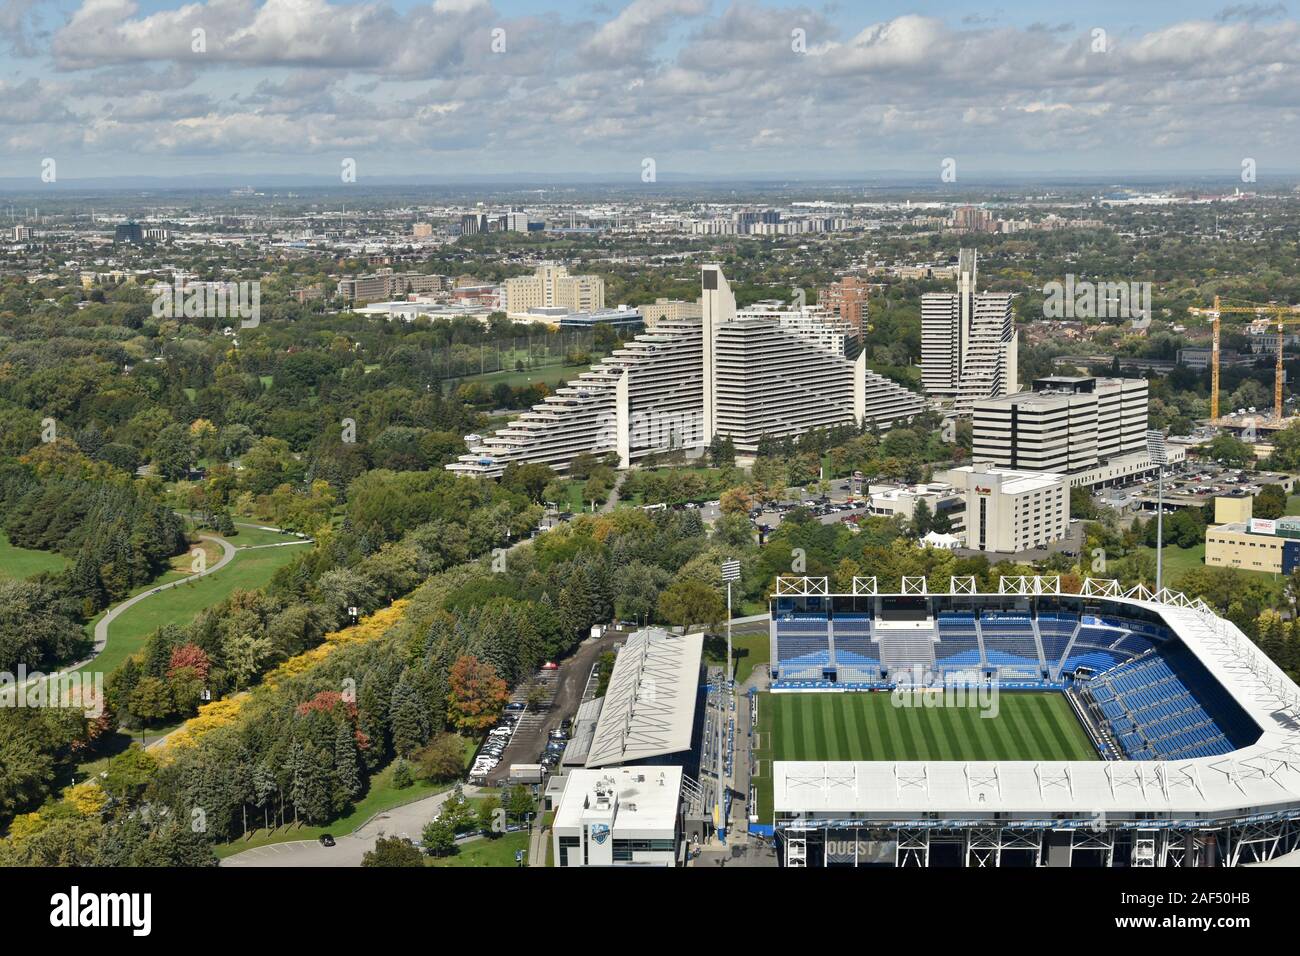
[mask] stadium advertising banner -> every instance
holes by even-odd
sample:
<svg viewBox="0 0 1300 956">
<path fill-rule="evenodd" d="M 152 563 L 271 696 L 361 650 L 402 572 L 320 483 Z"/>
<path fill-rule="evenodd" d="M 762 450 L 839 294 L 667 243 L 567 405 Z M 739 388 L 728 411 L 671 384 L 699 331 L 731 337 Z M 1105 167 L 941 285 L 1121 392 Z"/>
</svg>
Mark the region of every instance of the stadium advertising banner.
<svg viewBox="0 0 1300 956">
<path fill-rule="evenodd" d="M 825 864 L 830 865 L 882 865 L 893 866 L 896 860 L 897 850 L 897 840 L 874 840 L 861 837 L 861 831 L 851 830 L 827 830 L 826 834 L 825 851 Z"/>
</svg>

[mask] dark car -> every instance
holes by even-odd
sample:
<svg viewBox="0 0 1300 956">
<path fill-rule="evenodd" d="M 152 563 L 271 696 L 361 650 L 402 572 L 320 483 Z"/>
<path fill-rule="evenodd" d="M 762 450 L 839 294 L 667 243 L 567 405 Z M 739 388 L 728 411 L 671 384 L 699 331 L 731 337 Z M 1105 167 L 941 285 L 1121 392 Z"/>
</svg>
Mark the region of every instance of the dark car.
<svg viewBox="0 0 1300 956">
<path fill-rule="evenodd" d="M 336 845 L 335 837 L 328 833 L 324 833 L 319 838 L 319 843 L 324 847 L 332 847 Z"/>
</svg>

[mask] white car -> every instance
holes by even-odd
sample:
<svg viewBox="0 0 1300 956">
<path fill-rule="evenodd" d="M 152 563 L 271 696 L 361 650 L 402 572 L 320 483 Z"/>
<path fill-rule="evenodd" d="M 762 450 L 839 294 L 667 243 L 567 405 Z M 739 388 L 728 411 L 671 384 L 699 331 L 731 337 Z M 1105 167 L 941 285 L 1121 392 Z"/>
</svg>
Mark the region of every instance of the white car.
<svg viewBox="0 0 1300 956">
<path fill-rule="evenodd" d="M 508 727 L 497 727 L 488 732 L 490 737 L 510 737 L 512 732 Z"/>
</svg>

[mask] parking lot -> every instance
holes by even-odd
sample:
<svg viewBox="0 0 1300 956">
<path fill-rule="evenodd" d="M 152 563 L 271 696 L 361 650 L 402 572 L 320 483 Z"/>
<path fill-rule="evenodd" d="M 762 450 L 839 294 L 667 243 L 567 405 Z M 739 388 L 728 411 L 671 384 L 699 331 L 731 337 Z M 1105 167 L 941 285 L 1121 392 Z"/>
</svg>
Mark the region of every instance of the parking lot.
<svg viewBox="0 0 1300 956">
<path fill-rule="evenodd" d="M 497 786 L 508 779 L 510 767 L 514 764 L 535 764 L 540 762 L 552 732 L 559 730 L 562 722 L 573 719 L 581 700 L 588 678 L 600 655 L 627 637 L 624 631 L 606 631 L 603 637 L 585 640 L 575 652 L 556 667 L 543 669 L 517 689 L 508 707 L 506 717 L 497 727 L 511 725 L 511 732 L 493 758 L 497 761 L 484 773 L 471 773 L 471 782 Z M 540 689 L 532 704 L 528 700 L 532 685 Z M 491 746 L 491 734 L 480 749 Z"/>
<path fill-rule="evenodd" d="M 1226 467 L 1212 462 L 1186 461 L 1172 466 L 1165 472 L 1163 496 L 1166 509 L 1200 507 L 1212 503 L 1216 496 L 1243 493 L 1254 497 L 1267 484 L 1281 484 L 1288 494 L 1294 481 L 1291 475 Z M 1093 496 L 1098 503 L 1121 511 L 1138 510 L 1154 511 L 1157 507 L 1157 483 L 1153 478 L 1096 491 Z"/>
</svg>

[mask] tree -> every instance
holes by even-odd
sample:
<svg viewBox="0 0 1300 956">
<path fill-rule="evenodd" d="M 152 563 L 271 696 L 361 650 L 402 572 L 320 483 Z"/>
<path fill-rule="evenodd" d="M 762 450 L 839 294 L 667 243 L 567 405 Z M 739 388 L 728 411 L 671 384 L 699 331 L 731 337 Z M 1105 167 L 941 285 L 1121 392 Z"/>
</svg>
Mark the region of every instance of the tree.
<svg viewBox="0 0 1300 956">
<path fill-rule="evenodd" d="M 506 802 L 507 812 L 510 818 L 521 821 L 527 816 L 536 811 L 536 802 L 526 786 L 516 785 L 509 790 Z"/>
<path fill-rule="evenodd" d="M 1221 433 L 1213 438 L 1204 449 L 1205 453 L 1214 461 L 1233 467 L 1243 467 L 1253 461 L 1254 453 L 1251 446 L 1231 435 L 1226 433 Z"/>
<path fill-rule="evenodd" d="M 136 685 L 130 697 L 129 704 L 130 713 L 146 724 L 162 720 L 174 713 L 174 704 L 171 692 L 166 683 L 157 677 L 144 676 Z"/>
<path fill-rule="evenodd" d="M 361 865 L 365 867 L 423 867 L 423 858 L 419 849 L 408 839 L 394 836 L 387 838 L 381 837 L 377 839 L 373 850 L 366 852 Z"/>
<path fill-rule="evenodd" d="M 492 666 L 471 655 L 465 655 L 458 658 L 452 666 L 448 675 L 448 719 L 459 730 L 473 733 L 485 730 L 493 725 L 499 717 L 508 699 L 508 688 Z"/>
<path fill-rule="evenodd" d="M 158 474 L 169 481 L 184 477 L 196 457 L 195 441 L 186 427 L 178 423 L 173 423 L 162 429 L 153 442 L 153 461 Z"/>
<path fill-rule="evenodd" d="M 404 759 L 398 758 L 395 765 L 393 775 L 393 783 L 396 788 L 401 789 L 409 788 L 413 783 L 412 774 L 408 762 Z"/>
<path fill-rule="evenodd" d="M 477 812 L 477 823 L 479 830 L 483 831 L 489 838 L 496 838 L 504 834 L 504 830 L 500 825 L 501 819 L 504 815 L 500 799 L 492 794 L 480 800 Z"/>
<path fill-rule="evenodd" d="M 416 767 L 416 773 L 420 778 L 434 782 L 442 782 L 452 780 L 461 776 L 465 769 L 466 739 L 456 734 L 442 733 L 433 738 L 434 739 L 411 755 Z"/>
<path fill-rule="evenodd" d="M 1256 496 L 1253 503 L 1252 512 L 1255 517 L 1263 519 L 1274 519 L 1284 516 L 1286 510 L 1287 496 L 1281 485 L 1275 484 L 1265 484 Z"/>
<path fill-rule="evenodd" d="M 437 857 L 448 856 L 456 851 L 456 832 L 449 819 L 440 816 L 425 825 L 422 832 L 422 842 L 425 849 L 430 855 Z"/>
<path fill-rule="evenodd" d="M 725 615 L 725 602 L 716 588 L 697 580 L 689 579 L 675 582 L 660 595 L 658 608 L 660 616 L 671 624 L 685 627 L 700 624 L 710 627 L 717 625 Z"/>
</svg>

